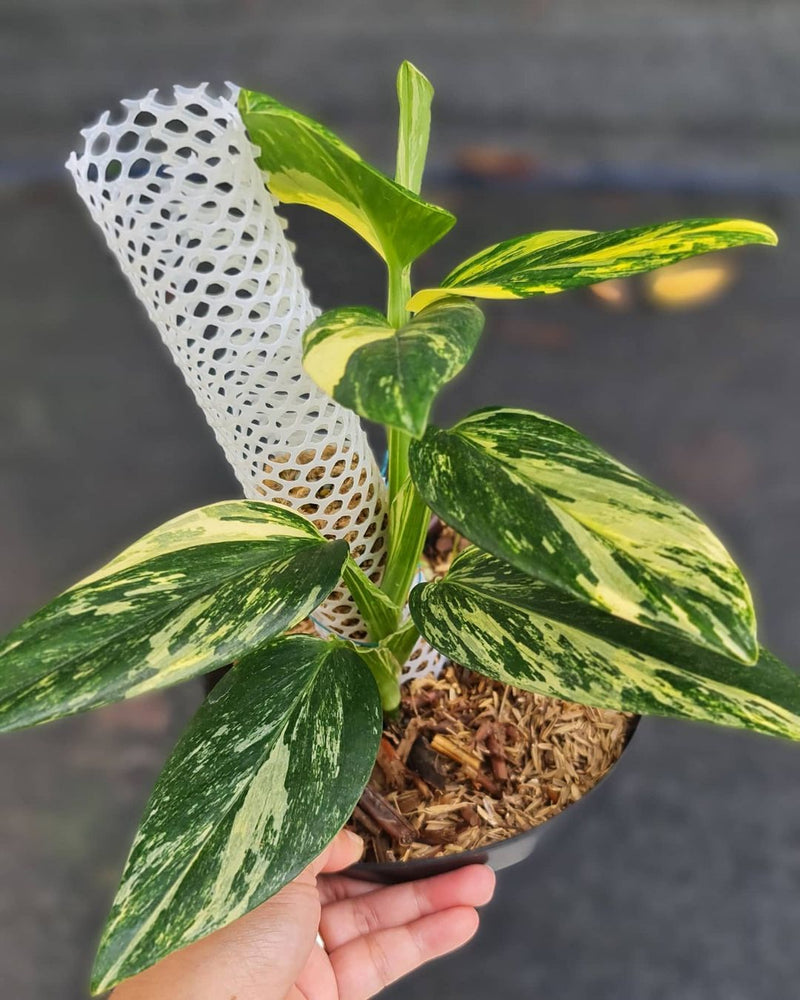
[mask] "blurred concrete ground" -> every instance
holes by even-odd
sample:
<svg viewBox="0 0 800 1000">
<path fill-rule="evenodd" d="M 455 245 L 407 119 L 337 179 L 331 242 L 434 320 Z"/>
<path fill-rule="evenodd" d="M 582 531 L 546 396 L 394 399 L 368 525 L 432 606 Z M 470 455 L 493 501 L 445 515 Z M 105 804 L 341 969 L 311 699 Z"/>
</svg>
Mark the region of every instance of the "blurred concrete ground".
<svg viewBox="0 0 800 1000">
<path fill-rule="evenodd" d="M 623 0 L 509 0 L 491 4 L 481 0 L 407 0 L 402 4 L 358 0 L 277 2 L 269 0 L 3 0 L 0 42 L 0 108 L 5 163 L 29 170 L 64 159 L 78 125 L 93 121 L 99 109 L 157 86 L 228 79 L 275 94 L 336 126 L 346 123 L 354 136 L 369 140 L 385 164 L 393 153 L 394 71 L 402 58 L 413 59 L 437 85 L 435 163 L 464 142 L 501 140 L 559 163 L 597 162 L 685 167 L 702 161 L 735 173 L 744 167 L 793 171 L 799 157 L 800 14 L 795 0 L 670 0 L 670 4 Z"/>
<path fill-rule="evenodd" d="M 797 64 L 800 12 L 794 3 L 694 2 L 647 10 L 633 1 L 507 4 L 488 13 L 485 4 L 407 4 L 403 13 L 349 0 L 331 8 L 304 0 L 286 12 L 271 4 L 70 1 L 6 0 L 2 12 L 0 112 L 3 125 L 0 280 L 4 317 L 0 371 L 0 626 L 9 626 L 137 535 L 178 511 L 238 492 L 209 431 L 59 172 L 76 127 L 119 97 L 162 83 L 229 76 L 268 89 L 321 115 L 388 161 L 394 126 L 392 73 L 403 55 L 415 59 L 438 84 L 438 188 L 427 192 L 460 215 L 459 228 L 420 264 L 417 281 L 432 280 L 489 240 L 540 227 L 601 228 L 693 214 L 747 214 L 775 225 L 782 247 L 736 252 L 739 280 L 723 300 L 690 313 L 608 312 L 580 294 L 489 307 L 486 335 L 470 373 L 447 393 L 439 414 L 444 421 L 485 403 L 524 404 L 567 420 L 683 498 L 718 526 L 755 586 L 764 640 L 800 667 L 796 568 L 800 551 L 798 273 Z M 800 920 L 800 749 L 763 738 L 660 721 L 645 721 L 619 773 L 528 863 L 503 877 L 476 945 L 391 991 L 391 996 L 554 997 L 560 1000 L 791 1000 L 800 971 L 795 941 Z M 16 1000 L 81 1000 L 97 934 L 150 783 L 200 696 L 191 686 L 3 739 L 0 753 L 0 993 Z M 300 208 L 289 215 L 307 277 L 319 305 L 380 301 L 381 272 L 376 259 L 339 225 Z M 443 183 L 457 148 L 487 141 L 540 157 L 545 177 L 531 183 Z M 552 179 L 611 165 L 616 180 L 595 188 L 555 185 Z M 723 192 L 702 191 L 710 174 L 725 182 Z M 664 156 L 673 179 L 651 169 Z"/>
</svg>

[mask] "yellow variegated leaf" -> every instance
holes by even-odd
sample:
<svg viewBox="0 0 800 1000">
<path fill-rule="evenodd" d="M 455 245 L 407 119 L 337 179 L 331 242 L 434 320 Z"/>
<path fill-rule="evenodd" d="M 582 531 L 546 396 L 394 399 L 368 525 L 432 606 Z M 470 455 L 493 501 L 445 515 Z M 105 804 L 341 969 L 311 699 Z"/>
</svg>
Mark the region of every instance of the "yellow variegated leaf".
<svg viewBox="0 0 800 1000">
<path fill-rule="evenodd" d="M 156 784 L 132 848 L 100 945 L 93 975 L 93 992 L 103 992 L 172 952 L 235 920 L 274 894 L 318 856 L 347 819 L 358 800 L 373 767 L 382 725 L 377 687 L 360 657 L 345 645 L 300 635 L 277 639 L 242 660 L 213 690 L 178 743 Z"/>
<path fill-rule="evenodd" d="M 258 163 L 267 176 L 267 186 L 280 202 L 310 205 L 334 216 L 354 230 L 388 263 L 401 267 L 406 266 L 437 241 L 451 228 L 455 220 L 449 212 L 422 200 L 411 191 L 391 180 L 364 161 L 357 153 L 320 124 L 288 108 L 269 96 L 242 89 L 238 101 L 239 109 L 252 141 L 259 147 Z"/>
<path fill-rule="evenodd" d="M 444 280 L 440 288 L 420 290 L 409 300 L 408 309 L 415 311 L 446 295 L 455 294 L 483 298 L 520 298 L 557 292 L 652 270 L 696 255 L 744 244 L 777 244 L 777 238 L 773 230 L 762 223 L 739 219 L 692 219 L 606 232 L 566 231 L 538 233 L 518 237 L 487 248 L 456 267 Z"/>
<path fill-rule="evenodd" d="M 444 581 L 420 585 L 411 592 L 410 607 L 414 622 L 428 641 L 454 661 L 507 684 L 596 707 L 684 718 L 749 729 L 800 741 L 800 677 L 762 648 L 755 666 L 747 666 L 694 645 L 621 621 L 540 581 L 536 581 L 494 557 L 472 547 L 457 557 Z"/>
<path fill-rule="evenodd" d="M 392 327 L 378 311 L 366 308 L 344 307 L 325 312 L 306 331 L 303 337 L 303 367 L 319 386 L 337 401 L 367 419 L 420 436 L 425 428 L 433 400 L 440 389 L 460 372 L 473 353 L 483 327 L 483 313 L 472 303 L 454 297 L 436 303 L 418 314 L 399 330 Z"/>
<path fill-rule="evenodd" d="M 628 621 L 671 634 L 749 663 L 756 658 L 755 620 L 751 596 L 742 575 L 720 541 L 693 513 L 663 491 L 608 455 L 572 428 L 545 416 L 518 409 L 488 409 L 474 413 L 447 431 L 432 427 L 410 448 L 410 471 L 419 492 L 435 513 L 479 546 L 520 569 Z"/>
<path fill-rule="evenodd" d="M 348 552 L 346 542 L 326 542 L 312 524 L 292 511 L 276 505 L 244 500 L 218 503 L 183 514 L 143 537 L 98 571 L 77 584 L 18 627 L 0 644 L 0 731 L 27 726 L 170 685 L 225 664 L 302 620 L 327 596 L 337 583 Z"/>
</svg>

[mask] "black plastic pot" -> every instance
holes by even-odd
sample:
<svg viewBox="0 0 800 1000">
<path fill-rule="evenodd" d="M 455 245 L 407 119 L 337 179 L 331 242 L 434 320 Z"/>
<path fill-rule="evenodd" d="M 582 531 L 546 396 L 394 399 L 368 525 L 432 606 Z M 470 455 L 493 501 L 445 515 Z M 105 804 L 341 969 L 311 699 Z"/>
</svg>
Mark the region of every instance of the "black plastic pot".
<svg viewBox="0 0 800 1000">
<path fill-rule="evenodd" d="M 632 721 L 622 754 L 610 771 L 580 799 L 551 819 L 537 827 L 483 848 L 429 859 L 420 859 L 403 862 L 360 862 L 350 867 L 343 874 L 364 881 L 387 884 L 399 883 L 430 877 L 473 864 L 487 864 L 496 871 L 512 866 L 526 859 L 543 839 L 549 836 L 554 829 L 560 829 L 566 817 L 576 817 L 583 802 L 604 784 L 609 775 L 615 771 L 626 754 L 641 718 L 637 716 Z"/>
</svg>

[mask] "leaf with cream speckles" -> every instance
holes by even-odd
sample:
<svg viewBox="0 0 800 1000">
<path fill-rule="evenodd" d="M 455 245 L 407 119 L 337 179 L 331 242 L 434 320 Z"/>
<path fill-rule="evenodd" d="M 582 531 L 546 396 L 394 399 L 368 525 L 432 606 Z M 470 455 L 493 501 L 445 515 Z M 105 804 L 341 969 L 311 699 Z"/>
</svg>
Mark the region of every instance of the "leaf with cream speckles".
<svg viewBox="0 0 800 1000">
<path fill-rule="evenodd" d="M 264 502 L 242 500 L 218 503 L 186 513 L 149 533 L 97 572 L 74 586 L 14 630 L 0 646 L 0 731 L 21 728 L 164 687 L 224 665 L 294 625 L 308 615 L 335 588 L 348 552 L 345 541 L 326 542 L 312 524 L 295 512 Z"/>
<path fill-rule="evenodd" d="M 305 369 L 327 394 L 365 418 L 419 436 L 424 432 L 433 400 L 440 389 L 461 371 L 473 353 L 483 328 L 484 318 L 480 309 L 469 301 L 451 298 L 436 303 L 418 314 L 400 329 L 394 329 L 378 311 L 366 308 L 344 307 L 325 312 L 306 331 L 303 338 Z"/>
<path fill-rule="evenodd" d="M 382 725 L 380 701 L 374 679 L 358 655 L 344 644 L 303 636 L 278 638 L 240 661 L 209 695 L 178 744 L 156 784 L 134 843 L 100 945 L 93 976 L 93 992 L 102 992 L 180 948 L 235 920 L 271 896 L 317 857 L 350 815 L 369 777 L 375 759 Z"/>
<path fill-rule="evenodd" d="M 540 581 L 536 581 L 493 556 L 471 547 L 457 557 L 444 581 L 416 586 L 410 597 L 412 619 L 428 641 L 453 660 L 503 683 L 588 705 L 645 714 L 673 716 L 758 731 L 800 741 L 800 676 L 762 648 L 755 665 L 749 666 L 669 636 L 625 622 Z"/>
<path fill-rule="evenodd" d="M 746 581 L 717 537 L 690 511 L 666 493 L 608 455 L 573 429 L 549 417 L 518 409 L 489 409 L 476 412 L 446 431 L 431 427 L 410 449 L 410 471 L 421 495 L 437 514 L 475 544 L 529 574 L 628 621 L 676 636 L 751 664 L 757 656 L 753 605 Z"/>
</svg>

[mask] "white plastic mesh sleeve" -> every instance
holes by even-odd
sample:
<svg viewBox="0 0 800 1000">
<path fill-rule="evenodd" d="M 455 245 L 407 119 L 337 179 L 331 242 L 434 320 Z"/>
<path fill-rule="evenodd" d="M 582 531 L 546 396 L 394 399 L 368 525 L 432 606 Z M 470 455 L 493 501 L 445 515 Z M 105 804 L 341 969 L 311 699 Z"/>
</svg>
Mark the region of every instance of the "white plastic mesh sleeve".
<svg viewBox="0 0 800 1000">
<path fill-rule="evenodd" d="M 357 416 L 325 395 L 302 370 L 302 333 L 316 316 L 273 199 L 266 188 L 235 102 L 236 89 L 230 86 L 217 98 L 204 85 L 192 89 L 177 87 L 166 97 L 154 90 L 141 100 L 123 100 L 120 115 L 104 114 L 94 126 L 83 131 L 84 148 L 67 161 L 79 193 L 194 394 L 248 498 L 269 500 L 292 507 L 312 520 L 327 537 L 346 539 L 359 566 L 378 583 L 386 558 L 387 500 L 385 486 Z M 364 641 L 368 635 L 349 594 L 341 585 L 314 614 L 320 625 L 354 640 Z"/>
</svg>

